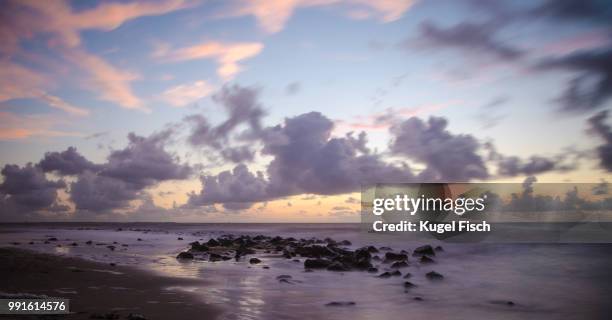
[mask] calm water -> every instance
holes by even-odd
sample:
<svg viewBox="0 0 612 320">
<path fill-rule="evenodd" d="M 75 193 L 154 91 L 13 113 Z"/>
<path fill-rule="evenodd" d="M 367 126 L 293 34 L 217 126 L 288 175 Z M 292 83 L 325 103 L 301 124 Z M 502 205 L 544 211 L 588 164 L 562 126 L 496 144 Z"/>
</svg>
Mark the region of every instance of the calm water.
<svg viewBox="0 0 612 320">
<path fill-rule="evenodd" d="M 373 319 L 426 318 L 449 319 L 608 319 L 612 309 L 609 305 L 612 300 L 612 245 L 571 245 L 554 244 L 540 245 L 516 244 L 441 244 L 446 250 L 436 257 L 437 264 L 423 266 L 415 262 L 401 271 L 413 274 L 410 280 L 418 286 L 405 292 L 401 277 L 382 279 L 366 272 L 347 272 L 341 273 L 325 271 L 304 272 L 303 264 L 272 256 L 258 256 L 264 263 L 253 266 L 243 261 L 179 263 L 174 257 L 192 241 L 216 237 L 222 234 L 278 235 L 298 238 L 325 237 L 351 241 L 354 248 L 364 245 L 389 246 L 396 251 L 403 249 L 410 250 L 423 243 L 409 242 L 398 237 L 363 234 L 355 224 L 65 224 L 0 225 L 0 245 L 7 246 L 16 241 L 26 248 L 97 261 L 131 265 L 167 276 L 206 279 L 209 285 L 166 288 L 170 291 L 187 290 L 208 302 L 223 307 L 225 319 Z M 110 252 L 105 246 L 85 246 L 87 239 L 110 244 L 114 241 L 129 245 Z M 423 274 L 433 270 L 443 274 L 446 279 L 436 282 L 428 281 Z M 332 301 L 355 301 L 356 306 L 332 307 L 324 305 Z M 50 236 L 57 237 L 62 247 L 40 243 Z M 281 283 L 275 278 L 280 275 L 292 275 L 293 284 Z M 66 246 L 75 241 L 79 243 L 78 247 Z M 514 307 L 501 303 L 513 300 Z M 422 297 L 424 301 L 414 301 L 415 296 Z M 381 264 L 381 273 L 389 265 Z"/>
</svg>

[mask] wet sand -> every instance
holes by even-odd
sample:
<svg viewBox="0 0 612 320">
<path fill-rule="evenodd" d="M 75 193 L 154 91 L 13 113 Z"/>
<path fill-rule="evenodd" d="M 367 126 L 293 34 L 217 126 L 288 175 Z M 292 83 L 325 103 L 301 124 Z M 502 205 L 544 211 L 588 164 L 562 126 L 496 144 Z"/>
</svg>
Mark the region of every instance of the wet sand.
<svg viewBox="0 0 612 320">
<path fill-rule="evenodd" d="M 54 316 L 44 316 L 0 315 L 0 319 L 90 319 L 98 317 L 105 317 L 113 313 L 118 315 L 117 319 L 127 319 L 130 313 L 142 315 L 147 319 L 214 319 L 220 314 L 218 310 L 186 292 L 170 291 L 163 288 L 188 284 L 193 285 L 195 280 L 163 277 L 133 268 L 97 263 L 75 258 L 36 253 L 25 250 L 9 248 L 0 248 L 0 292 L 11 294 L 31 294 L 70 299 L 70 315 Z"/>
</svg>

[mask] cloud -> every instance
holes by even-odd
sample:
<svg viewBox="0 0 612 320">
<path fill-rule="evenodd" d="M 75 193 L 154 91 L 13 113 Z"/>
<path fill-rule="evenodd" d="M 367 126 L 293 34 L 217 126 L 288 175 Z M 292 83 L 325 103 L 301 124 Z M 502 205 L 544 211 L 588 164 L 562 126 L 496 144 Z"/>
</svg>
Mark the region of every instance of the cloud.
<svg viewBox="0 0 612 320">
<path fill-rule="evenodd" d="M 604 169 L 608 171 L 612 171 L 612 128 L 604 122 L 608 120 L 608 111 L 606 110 L 600 112 L 588 119 L 588 122 L 590 126 L 589 131 L 593 134 L 601 138 L 605 142 L 596 148 L 596 151 L 599 158 L 600 166 Z"/>
<path fill-rule="evenodd" d="M 167 61 L 185 61 L 201 59 L 214 59 L 218 65 L 217 73 L 223 80 L 228 80 L 242 70 L 239 62 L 253 57 L 257 55 L 263 50 L 264 46 L 262 43 L 251 42 L 235 43 L 229 43 L 217 42 L 211 41 L 187 47 L 171 49 L 166 45 L 160 45 L 154 53 L 154 57 Z"/>
<path fill-rule="evenodd" d="M 232 210 L 249 208 L 253 203 L 265 200 L 269 197 L 267 192 L 268 182 L 263 178 L 263 173 L 259 172 L 255 174 L 249 172 L 248 168 L 243 164 L 239 164 L 231 171 L 224 171 L 215 176 L 202 176 L 201 181 L 203 189 L 200 194 L 192 193 L 189 195 L 188 206 L 198 206 L 209 205 L 217 203 L 222 203 L 226 209 Z"/>
<path fill-rule="evenodd" d="M 89 76 L 83 84 L 86 88 L 94 92 L 98 92 L 98 97 L 103 100 L 115 103 L 120 106 L 129 109 L 139 109 L 145 111 L 149 110 L 143 104 L 141 100 L 134 94 L 131 88 L 131 82 L 140 78 L 137 74 L 123 70 L 118 69 L 101 58 L 81 50 L 66 50 L 64 54 L 66 58 L 80 67 Z"/>
<path fill-rule="evenodd" d="M 356 138 L 350 135 L 340 138 L 331 138 L 333 122 L 318 112 L 311 112 L 291 118 L 287 118 L 283 124 L 263 129 L 260 136 L 264 144 L 263 153 L 273 158 L 267 168 L 267 178 L 260 172 L 252 173 L 242 164 L 237 165 L 232 172 L 226 171 L 214 176 L 203 176 L 202 181 L 203 187 L 201 193 L 192 193 L 189 197 L 189 205 L 199 205 L 217 203 L 237 203 L 248 204 L 300 194 L 337 194 L 359 190 L 362 184 L 385 182 L 405 182 L 414 181 L 414 177 L 408 167 L 391 165 L 382 161 L 378 155 L 365 153 L 365 133 Z"/>
<path fill-rule="evenodd" d="M 296 95 L 301 89 L 301 84 L 298 82 L 292 82 L 287 85 L 285 89 L 285 93 L 288 95 Z"/>
<path fill-rule="evenodd" d="M 33 115 L 21 115 L 14 113 L 0 111 L 0 140 L 12 140 L 25 139 L 33 137 L 51 137 L 70 136 L 75 137 L 82 136 L 82 134 L 78 132 L 58 130 L 53 128 L 61 126 L 65 127 L 65 121 L 52 116 L 31 114 Z"/>
<path fill-rule="evenodd" d="M 204 80 L 200 80 L 189 84 L 185 84 L 176 86 L 168 89 L 163 92 L 160 96 L 161 100 L 162 100 L 175 107 L 182 107 L 194 102 L 200 99 L 209 95 L 213 91 L 213 86 L 209 84 Z"/>
<path fill-rule="evenodd" d="M 301 8 L 336 5 L 346 9 L 349 17 L 356 19 L 376 18 L 383 22 L 391 22 L 400 18 L 415 2 L 411 0 L 389 1 L 344 0 L 319 0 L 273 1 L 256 1 L 240 0 L 238 1 L 232 1 L 220 14 L 221 17 L 232 17 L 251 16 L 255 17 L 260 28 L 269 33 L 275 33 L 281 31 L 285 26 L 295 11 Z"/>
<path fill-rule="evenodd" d="M 24 211 L 40 210 L 49 207 L 54 204 L 57 197 L 57 189 L 66 187 L 64 181 L 51 181 L 46 178 L 44 173 L 39 167 L 35 166 L 30 163 L 23 167 L 15 165 L 5 165 L 1 172 L 4 180 L 0 187 L 0 193 L 2 206 L 7 210 L 9 205 Z"/>
<path fill-rule="evenodd" d="M 586 51 L 581 51 L 564 56 L 546 59 L 543 60 L 536 65 L 536 70 L 567 70 L 576 72 L 578 74 L 569 81 L 564 90 L 556 100 L 560 104 L 562 111 L 573 112 L 581 112 L 593 110 L 603 107 L 609 101 L 612 96 L 612 48 L 608 47 Z"/>
<path fill-rule="evenodd" d="M 430 21 L 426 21 L 421 24 L 419 29 L 420 35 L 416 42 L 417 45 L 428 47 L 457 49 L 472 54 L 483 55 L 506 61 L 512 61 L 521 58 L 524 54 L 523 50 L 508 45 L 498 40 L 497 39 L 497 32 L 501 26 L 498 21 L 482 23 L 467 22 L 463 22 L 451 27 L 446 28 L 440 27 Z M 412 47 L 415 41 L 409 41 L 404 43 L 405 46 Z"/>
<path fill-rule="evenodd" d="M 488 171 L 483 159 L 479 154 L 481 145 L 472 135 L 459 134 L 455 135 L 446 130 L 448 123 L 446 119 L 439 117 L 430 117 L 427 122 L 415 117 L 413 117 L 391 127 L 390 131 L 393 137 L 390 143 L 390 150 L 393 154 L 402 155 L 419 162 L 427 166 L 420 175 L 426 180 L 455 182 L 460 181 L 468 181 L 474 179 L 485 179 L 489 177 Z"/>
<path fill-rule="evenodd" d="M 8 61 L 0 60 L 0 102 L 16 99 L 26 98 L 37 99 L 48 104 L 49 106 L 77 116 L 85 116 L 89 114 L 88 110 L 77 107 L 65 101 L 59 97 L 50 94 L 45 91 L 45 88 L 50 86 L 50 81 L 47 76 L 12 62 Z"/>
<path fill-rule="evenodd" d="M 544 17 L 566 22 L 582 22 L 590 24 L 599 24 L 608 25 L 612 24 L 612 5 L 606 1 L 592 0 L 575 1 L 571 0 L 548 0 L 545 1 L 528 12 L 528 16 Z"/>
<path fill-rule="evenodd" d="M 498 161 L 498 174 L 505 176 L 533 175 L 553 170 L 556 163 L 552 160 L 544 157 L 536 156 L 531 156 L 526 162 L 515 156 L 508 157 L 504 157 Z"/>
<path fill-rule="evenodd" d="M 103 2 L 94 7 L 74 11 L 69 1 L 57 0 L 59 1 L 9 1 L 3 4 L 3 13 L 0 22 L 0 33 L 4 42 L 0 47 L 0 53 L 9 58 L 21 56 L 20 44 L 22 40 L 42 36 L 51 51 L 60 55 L 67 64 L 77 66 L 89 76 L 85 84 L 90 91 L 99 92 L 100 98 L 130 109 L 143 109 L 141 100 L 131 91 L 130 82 L 138 78 L 135 74 L 116 68 L 99 57 L 88 53 L 82 47 L 80 32 L 89 30 L 112 31 L 128 21 L 142 17 L 165 14 L 191 6 L 194 2 L 179 0 L 170 0 L 150 2 Z M 12 79 L 13 85 L 0 85 L 0 100 L 21 97 L 41 99 L 53 107 L 78 115 L 86 115 L 88 111 L 71 105 L 57 97 L 51 95 L 43 90 L 43 83 L 34 74 L 16 70 L 8 70 L 15 75 L 7 78 L 2 74 L 1 79 Z"/>
<path fill-rule="evenodd" d="M 14 10 L 19 14 L 8 22 L 20 21 L 17 25 L 22 28 L 14 28 L 12 34 L 13 38 L 24 38 L 35 33 L 44 33 L 53 35 L 53 40 L 67 47 L 78 47 L 81 43 L 80 32 L 88 30 L 112 31 L 126 22 L 137 18 L 164 14 L 188 7 L 189 2 L 182 0 L 166 0 L 151 2 L 138 1 L 125 3 L 115 2 L 103 2 L 92 8 L 74 11 L 68 1 L 34 1 L 12 1 L 13 10 L 17 7 L 25 8 L 30 10 Z M 28 23 L 21 23 L 22 19 L 26 19 Z"/>
<path fill-rule="evenodd" d="M 71 184 L 70 189 L 70 198 L 75 203 L 77 210 L 84 210 L 94 212 L 106 213 L 107 211 L 127 207 L 132 200 L 138 199 L 141 195 L 141 189 L 136 186 L 119 179 L 100 175 L 87 171 L 78 176 L 78 180 Z"/>
<path fill-rule="evenodd" d="M 99 166 L 93 163 L 80 154 L 75 147 L 71 147 L 61 152 L 46 152 L 42 160 L 37 165 L 45 172 L 56 172 L 62 175 L 74 175 L 82 173 L 87 170 L 94 171 L 98 171 Z"/>
<path fill-rule="evenodd" d="M 180 164 L 180 159 L 174 155 L 165 150 L 165 144 L 173 132 L 167 130 L 152 135 L 148 137 L 144 137 L 131 133 L 128 136 L 128 146 L 123 149 L 114 151 L 108 156 L 108 161 L 103 166 L 100 175 L 115 178 L 142 188 L 149 186 L 161 181 L 186 179 L 191 175 L 192 170 L 188 165 Z"/>
<path fill-rule="evenodd" d="M 227 114 L 227 118 L 222 122 L 215 126 L 210 125 L 206 117 L 199 114 L 189 116 L 184 119 L 191 127 L 191 131 L 188 137 L 188 141 L 191 145 L 201 147 L 207 147 L 219 152 L 224 159 L 236 162 L 240 162 L 253 159 L 254 155 L 254 151 L 252 150 L 251 141 L 258 138 L 262 129 L 261 120 L 265 113 L 264 109 L 257 100 L 259 93 L 257 89 L 235 85 L 233 86 L 225 86 L 213 96 L 213 101 L 223 106 Z M 232 146 L 232 140 L 246 140 L 248 145 Z M 233 138 L 237 129 L 243 125 L 247 127 L 247 130 L 240 133 L 238 137 Z"/>
</svg>

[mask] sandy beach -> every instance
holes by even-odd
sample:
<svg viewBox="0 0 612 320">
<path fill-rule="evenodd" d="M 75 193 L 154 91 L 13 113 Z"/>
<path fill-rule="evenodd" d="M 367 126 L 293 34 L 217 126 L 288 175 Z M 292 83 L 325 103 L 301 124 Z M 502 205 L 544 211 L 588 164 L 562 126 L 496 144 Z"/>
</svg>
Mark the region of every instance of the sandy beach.
<svg viewBox="0 0 612 320">
<path fill-rule="evenodd" d="M 30 294 L 69 298 L 71 314 L 58 316 L 40 316 L 41 319 L 129 319 L 130 313 L 135 320 L 139 314 L 145 319 L 214 319 L 219 311 L 186 292 L 167 291 L 163 288 L 185 284 L 186 279 L 163 277 L 124 266 L 112 266 L 108 264 L 97 263 L 76 258 L 37 253 L 21 249 L 3 248 L 0 251 L 0 271 L 2 275 L 1 292 L 12 294 Z M 38 316 L 0 316 L 4 319 L 38 319 Z M 188 282 L 193 285 L 194 279 Z"/>
</svg>

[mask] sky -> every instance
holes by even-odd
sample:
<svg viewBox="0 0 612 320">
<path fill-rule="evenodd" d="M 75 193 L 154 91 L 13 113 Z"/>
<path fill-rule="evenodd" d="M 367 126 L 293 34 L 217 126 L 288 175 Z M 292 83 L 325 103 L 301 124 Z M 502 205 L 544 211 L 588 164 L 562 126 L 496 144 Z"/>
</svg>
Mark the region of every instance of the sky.
<svg viewBox="0 0 612 320">
<path fill-rule="evenodd" d="M 361 186 L 378 183 L 465 182 L 521 182 L 532 175 L 539 182 L 606 183 L 612 171 L 612 130 L 608 116 L 612 96 L 612 6 L 604 1 L 437 1 L 294 0 L 290 1 L 198 1 L 176 0 L 144 1 L 8 1 L 0 3 L 0 221 L 40 221 L 321 222 L 359 221 Z"/>
</svg>

